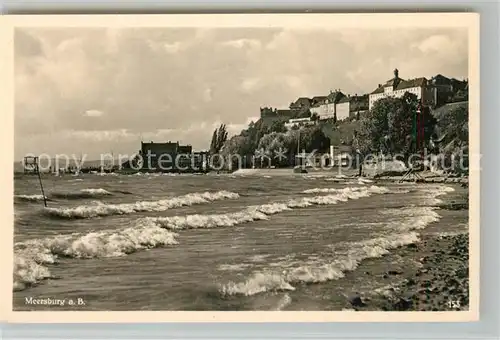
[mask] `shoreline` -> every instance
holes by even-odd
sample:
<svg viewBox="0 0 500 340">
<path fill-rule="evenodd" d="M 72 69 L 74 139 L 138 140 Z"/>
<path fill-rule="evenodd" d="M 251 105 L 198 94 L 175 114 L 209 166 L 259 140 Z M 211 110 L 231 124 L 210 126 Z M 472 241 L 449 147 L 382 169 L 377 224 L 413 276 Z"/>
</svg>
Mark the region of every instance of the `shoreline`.
<svg viewBox="0 0 500 340">
<path fill-rule="evenodd" d="M 420 241 L 396 249 L 391 255 L 415 260 L 416 268 L 394 268 L 381 274 L 384 278 L 393 277 L 396 282 L 375 290 L 363 293 L 356 293 L 348 298 L 344 310 L 367 311 L 459 311 L 469 310 L 469 231 L 451 227 L 444 231 L 435 221 L 434 227 L 438 227 L 440 232 L 427 232 L 423 230 L 419 237 Z M 459 210 L 468 210 L 468 203 L 457 203 L 450 194 L 442 198 L 443 202 L 439 206 L 438 210 L 446 210 L 448 216 L 458 215 Z M 427 227 L 432 229 L 432 224 Z M 363 268 L 357 268 L 362 272 Z"/>
</svg>

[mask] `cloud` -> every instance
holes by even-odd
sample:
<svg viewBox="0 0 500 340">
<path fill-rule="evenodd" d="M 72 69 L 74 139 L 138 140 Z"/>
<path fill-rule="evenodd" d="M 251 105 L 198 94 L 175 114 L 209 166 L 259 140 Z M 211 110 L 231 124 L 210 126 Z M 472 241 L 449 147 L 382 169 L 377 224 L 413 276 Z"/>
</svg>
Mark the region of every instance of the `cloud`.
<svg viewBox="0 0 500 340">
<path fill-rule="evenodd" d="M 452 77 L 467 78 L 467 31 L 458 29 L 378 30 L 347 29 L 334 31 L 318 29 L 310 30 L 230 28 L 201 29 L 195 28 L 63 28 L 28 28 L 15 30 L 15 132 L 16 158 L 23 152 L 56 151 L 62 149 L 85 149 L 97 153 L 104 149 L 137 149 L 141 136 L 160 141 L 178 139 L 204 150 L 210 142 L 213 124 L 223 122 L 233 131 L 246 126 L 248 118 L 257 116 L 262 105 L 285 108 L 299 96 L 324 95 L 338 88 L 348 94 L 371 92 L 378 84 L 390 78 L 395 67 L 403 78 L 424 76 L 429 77 L 438 73 Z M 71 131 L 72 137 L 63 131 Z"/>
<path fill-rule="evenodd" d="M 262 44 L 259 40 L 255 39 L 239 39 L 235 40 L 232 40 L 223 42 L 222 45 L 241 49 L 242 48 L 259 48 L 263 45 Z"/>
<path fill-rule="evenodd" d="M 86 111 L 85 111 L 84 115 L 88 117 L 99 117 L 103 115 L 104 113 L 102 111 L 96 110 L 88 110 Z"/>
<path fill-rule="evenodd" d="M 176 42 L 174 43 L 165 43 L 163 47 L 167 53 L 176 53 L 180 51 L 181 50 L 181 46 L 180 42 Z"/>
<path fill-rule="evenodd" d="M 258 88 L 258 87 L 261 82 L 262 81 L 258 78 L 247 78 L 249 79 L 244 79 L 242 83 L 241 84 L 241 89 L 245 92 L 251 92 Z"/>
</svg>

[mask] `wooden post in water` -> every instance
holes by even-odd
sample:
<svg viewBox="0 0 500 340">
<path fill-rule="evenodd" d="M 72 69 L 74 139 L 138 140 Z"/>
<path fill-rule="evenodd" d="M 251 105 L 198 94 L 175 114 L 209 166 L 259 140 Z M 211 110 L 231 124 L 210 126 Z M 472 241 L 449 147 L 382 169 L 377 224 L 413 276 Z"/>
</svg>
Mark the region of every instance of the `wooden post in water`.
<svg viewBox="0 0 500 340">
<path fill-rule="evenodd" d="M 37 167 L 37 173 L 40 185 L 41 191 L 43 196 L 44 206 L 47 207 L 47 202 L 46 197 L 45 195 L 43 186 L 40 172 L 37 163 L 36 169 Z"/>
<path fill-rule="evenodd" d="M 40 172 L 39 167 L 39 158 L 34 156 L 26 156 L 28 157 L 24 157 L 24 171 L 25 173 L 34 172 L 36 173 L 38 177 L 41 190 L 45 207 L 47 207 L 47 202 L 43 186 Z"/>
</svg>

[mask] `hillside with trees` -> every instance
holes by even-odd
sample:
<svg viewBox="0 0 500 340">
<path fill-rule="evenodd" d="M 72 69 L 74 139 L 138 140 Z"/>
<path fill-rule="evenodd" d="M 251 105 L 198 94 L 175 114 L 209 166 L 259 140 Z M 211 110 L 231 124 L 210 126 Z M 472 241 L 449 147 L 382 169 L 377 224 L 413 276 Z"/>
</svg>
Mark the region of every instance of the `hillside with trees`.
<svg viewBox="0 0 500 340">
<path fill-rule="evenodd" d="M 433 110 L 427 107 L 421 108 L 420 121 L 416 121 L 415 113 L 420 102 L 414 94 L 406 93 L 402 98 L 386 98 L 378 100 L 372 109 L 356 119 L 349 119 L 342 121 L 320 120 L 315 116 L 316 125 L 296 127 L 287 130 L 284 119 L 260 119 L 256 122 L 252 122 L 239 134 L 228 139 L 224 124 L 214 131 L 211 150 L 219 152 L 224 155 L 239 155 L 246 158 L 243 167 L 258 166 L 269 166 L 284 167 L 294 165 L 297 150 L 308 152 L 316 151 L 327 153 L 330 145 L 346 145 L 362 155 L 373 154 L 400 155 L 406 163 L 409 156 L 416 151 L 420 152 L 424 147 L 436 153 L 446 153 L 443 157 L 448 158 L 460 151 L 468 151 L 468 111 L 467 102 L 447 104 Z M 279 160 L 272 157 L 278 152 L 287 156 Z M 249 161 L 255 157 L 266 158 L 267 162 Z M 417 135 L 421 144 L 417 145 Z"/>
</svg>

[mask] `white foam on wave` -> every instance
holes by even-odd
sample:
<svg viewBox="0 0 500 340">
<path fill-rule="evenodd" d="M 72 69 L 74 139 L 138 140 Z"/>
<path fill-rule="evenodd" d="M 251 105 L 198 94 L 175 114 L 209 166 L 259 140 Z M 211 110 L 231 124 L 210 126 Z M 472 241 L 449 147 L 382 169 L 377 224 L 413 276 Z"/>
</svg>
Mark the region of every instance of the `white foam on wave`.
<svg viewBox="0 0 500 340">
<path fill-rule="evenodd" d="M 252 265 L 249 264 L 242 263 L 238 264 L 222 264 L 218 266 L 218 270 L 221 271 L 240 271 Z"/>
<path fill-rule="evenodd" d="M 328 263 L 316 261 L 305 263 L 294 267 L 282 266 L 283 270 L 279 278 L 276 277 L 277 273 L 272 271 L 257 272 L 243 283 L 230 282 L 219 289 L 222 295 L 251 295 L 267 291 L 278 291 L 293 287 L 297 283 L 318 283 L 343 278 L 346 272 L 355 270 L 362 261 L 368 258 L 378 258 L 388 254 L 391 250 L 402 246 L 419 242 L 419 234 L 413 230 L 423 229 L 428 225 L 439 220 L 441 216 L 430 207 L 415 207 L 406 209 L 389 209 L 383 212 L 389 213 L 401 218 L 396 222 L 390 222 L 387 228 L 393 230 L 392 234 L 362 241 L 349 243 L 347 253 L 340 255 L 339 259 Z"/>
<path fill-rule="evenodd" d="M 444 186 L 439 186 L 437 187 L 432 187 L 426 188 L 423 190 L 427 195 L 427 196 L 424 203 L 430 205 L 438 205 L 443 203 L 443 201 L 439 198 L 437 197 L 445 195 L 448 193 L 453 192 L 456 190 L 452 187 Z"/>
<path fill-rule="evenodd" d="M 427 207 L 414 207 L 402 209 L 388 209 L 380 211 L 381 214 L 390 215 L 398 218 L 398 221 L 391 222 L 387 225 L 387 229 L 402 231 L 407 231 L 424 229 L 428 225 L 432 223 L 440 220 L 441 216 L 437 213 L 433 207 Z"/>
<path fill-rule="evenodd" d="M 150 225 L 131 227 L 120 230 L 111 230 L 95 232 L 84 234 L 61 235 L 50 238 L 29 240 L 15 244 L 14 265 L 14 290 L 21 290 L 44 279 L 49 278 L 51 274 L 46 265 L 56 263 L 59 257 L 84 258 L 102 258 L 123 256 L 140 250 L 153 248 L 161 246 L 177 244 L 176 234 L 165 229 L 157 227 L 152 229 Z"/>
<path fill-rule="evenodd" d="M 111 192 L 108 191 L 104 189 L 100 188 L 95 189 L 91 188 L 87 188 L 89 189 L 82 189 L 81 192 L 99 196 L 100 195 L 111 195 Z"/>
<path fill-rule="evenodd" d="M 245 281 L 240 283 L 230 282 L 219 287 L 219 292 L 223 295 L 243 295 L 248 296 L 260 293 L 272 291 L 276 291 L 295 290 L 294 285 L 302 283 L 319 283 L 333 280 L 337 280 L 344 277 L 346 272 L 355 270 L 362 261 L 368 258 L 377 258 L 388 254 L 390 250 L 396 248 L 419 241 L 418 233 L 412 232 L 411 233 L 395 234 L 390 236 L 377 238 L 359 242 L 353 242 L 348 254 L 342 258 L 329 263 L 323 263 L 319 262 L 304 264 L 291 268 L 284 269 L 281 273 L 269 271 L 256 272 Z"/>
<path fill-rule="evenodd" d="M 231 282 L 221 286 L 219 292 L 223 295 L 253 295 L 259 293 L 271 291 L 294 290 L 297 283 L 318 283 L 343 278 L 346 272 L 355 270 L 363 260 L 370 258 L 378 258 L 388 254 L 393 249 L 420 241 L 419 235 L 415 230 L 423 229 L 430 224 L 438 221 L 442 217 L 431 207 L 412 207 L 404 209 L 388 209 L 381 212 L 397 217 L 398 221 L 388 223 L 387 229 L 392 230 L 390 234 L 371 239 L 348 243 L 347 254 L 340 254 L 341 258 L 331 262 L 316 261 L 312 263 L 302 263 L 294 267 L 282 266 L 283 271 L 279 273 L 271 269 L 254 273 L 244 282 L 239 283 Z M 455 189 L 447 187 L 442 187 L 430 190 L 430 194 L 438 196 Z"/>
<path fill-rule="evenodd" d="M 13 290 L 18 291 L 23 290 L 32 285 L 34 285 L 47 278 L 51 278 L 51 274 L 49 270 L 44 264 L 55 263 L 56 257 L 46 249 L 45 250 L 28 247 L 20 250 L 15 250 L 14 254 L 13 283 Z"/>
<path fill-rule="evenodd" d="M 285 291 L 287 290 L 292 291 L 296 289 L 280 275 L 271 273 L 257 273 L 252 276 L 252 278 L 244 282 L 240 283 L 229 282 L 229 283 L 220 287 L 219 292 L 223 295 L 235 295 L 239 294 L 249 296 L 269 291 Z"/>
<path fill-rule="evenodd" d="M 279 301 L 276 308 L 275 309 L 276 311 L 280 311 L 282 310 L 291 304 L 292 300 L 292 299 L 288 293 L 285 293 L 284 295 Z"/>
<path fill-rule="evenodd" d="M 350 188 L 338 189 L 335 194 L 322 196 L 304 197 L 283 202 L 278 202 L 249 207 L 240 211 L 231 213 L 203 215 L 199 214 L 191 215 L 164 217 L 147 217 L 140 219 L 140 223 L 156 226 L 173 230 L 225 227 L 231 227 L 245 223 L 262 220 L 267 220 L 272 215 L 298 208 L 304 208 L 316 205 L 331 205 L 346 201 L 350 199 L 358 199 L 364 197 L 368 197 L 374 194 L 382 194 L 388 192 L 387 188 L 371 186 L 373 187 L 364 187 L 354 191 Z"/>
<path fill-rule="evenodd" d="M 74 192 L 55 192 L 50 195 L 56 198 L 78 199 L 79 198 L 94 198 L 106 196 L 110 196 L 113 194 L 112 193 L 104 189 L 100 188 L 87 188 Z"/>
<path fill-rule="evenodd" d="M 164 211 L 169 209 L 197 204 L 208 203 L 214 201 L 228 199 L 235 199 L 240 196 L 236 193 L 225 191 L 213 192 L 193 193 L 157 201 L 141 201 L 133 203 L 113 204 L 98 203 L 93 205 L 81 205 L 76 207 L 66 208 L 45 208 L 45 212 L 50 215 L 62 218 L 91 218 L 104 216 L 130 214 L 140 212 Z"/>
<path fill-rule="evenodd" d="M 33 194 L 31 195 L 21 194 L 19 195 L 14 195 L 15 198 L 20 200 L 27 201 L 31 201 L 33 202 L 40 201 L 44 200 L 44 196 L 40 194 Z M 46 200 L 48 197 L 45 196 Z"/>
<path fill-rule="evenodd" d="M 348 187 L 344 188 L 316 188 L 305 190 L 302 192 L 306 194 L 323 193 L 337 193 L 356 192 L 363 191 L 367 189 L 367 188 L 365 187 Z M 368 189 L 371 193 L 380 193 L 380 194 L 389 192 L 389 189 L 388 189 L 384 187 L 372 186 L 368 188 Z"/>
</svg>

